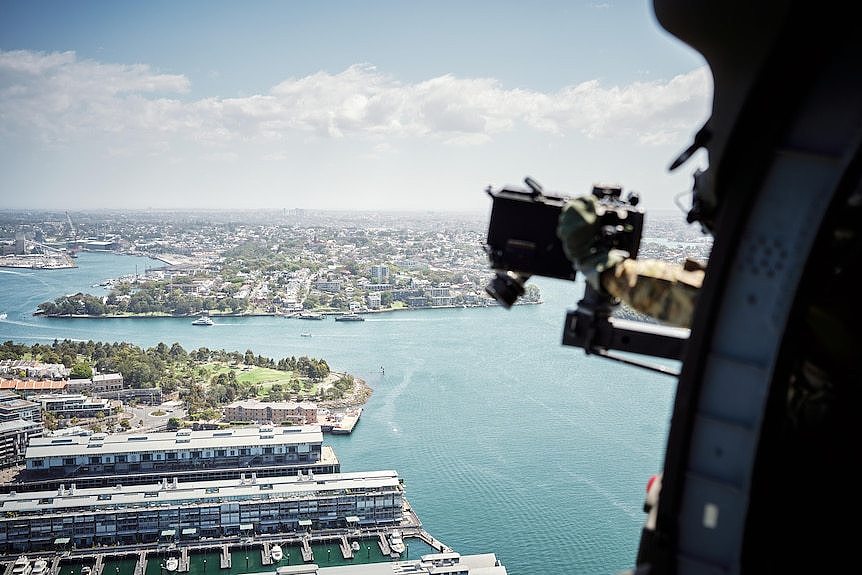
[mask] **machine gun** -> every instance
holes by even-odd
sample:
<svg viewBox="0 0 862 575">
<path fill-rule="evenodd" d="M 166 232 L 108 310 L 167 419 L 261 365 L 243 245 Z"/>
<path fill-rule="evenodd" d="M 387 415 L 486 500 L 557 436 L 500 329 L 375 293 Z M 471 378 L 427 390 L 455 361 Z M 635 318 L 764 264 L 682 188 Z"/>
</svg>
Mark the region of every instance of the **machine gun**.
<svg viewBox="0 0 862 575">
<path fill-rule="evenodd" d="M 504 188 L 495 192 L 490 187 L 486 190 L 493 202 L 485 249 L 492 267 L 496 272 L 485 291 L 506 308 L 510 308 L 525 291 L 524 284 L 534 275 L 576 281 L 576 272 L 566 255 L 556 231 L 560 214 L 569 197 L 545 194 L 541 186 L 530 177 L 524 179 L 528 189 Z M 579 301 L 576 309 L 568 312 L 564 327 L 562 344 L 583 348 L 587 354 L 593 354 L 655 371 L 677 375 L 668 368 L 610 353 L 614 350 L 676 360 L 682 359 L 689 330 L 616 318 L 611 314 L 619 302 L 587 285 L 583 298 Z M 598 232 L 592 243 L 604 249 L 622 250 L 634 259 L 639 253 L 645 211 L 638 207 L 639 197 L 632 192 L 623 200 L 621 187 L 594 186 L 591 193 L 597 198 Z"/>
</svg>

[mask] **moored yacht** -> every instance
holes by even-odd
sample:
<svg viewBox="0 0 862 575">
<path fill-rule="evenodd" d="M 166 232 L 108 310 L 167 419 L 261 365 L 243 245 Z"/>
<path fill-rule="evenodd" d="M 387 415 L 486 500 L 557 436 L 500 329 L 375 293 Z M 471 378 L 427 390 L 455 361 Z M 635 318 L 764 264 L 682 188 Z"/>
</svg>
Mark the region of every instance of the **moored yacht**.
<svg viewBox="0 0 862 575">
<path fill-rule="evenodd" d="M 283 551 L 279 544 L 275 544 L 271 546 L 271 557 L 274 562 L 280 561 L 283 557 Z"/>
<path fill-rule="evenodd" d="M 391 551 L 400 555 L 402 553 L 405 551 L 405 546 L 403 542 L 401 531 L 396 529 L 391 532 L 389 538 L 389 543 Z"/>
<path fill-rule="evenodd" d="M 26 555 L 22 555 L 17 558 L 13 564 L 11 575 L 29 575 L 31 568 L 31 563 L 29 559 Z"/>
<path fill-rule="evenodd" d="M 44 558 L 38 557 L 33 563 L 30 573 L 30 575 L 45 575 L 48 571 L 48 562 Z"/>
<path fill-rule="evenodd" d="M 366 321 L 363 317 L 355 313 L 349 313 L 334 317 L 336 321 Z"/>
</svg>

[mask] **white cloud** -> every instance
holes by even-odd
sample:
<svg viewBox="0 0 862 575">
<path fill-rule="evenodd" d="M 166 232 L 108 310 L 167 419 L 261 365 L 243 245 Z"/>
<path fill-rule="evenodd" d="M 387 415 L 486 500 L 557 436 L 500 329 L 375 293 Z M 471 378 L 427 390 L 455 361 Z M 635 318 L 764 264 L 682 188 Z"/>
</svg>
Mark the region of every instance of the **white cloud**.
<svg viewBox="0 0 862 575">
<path fill-rule="evenodd" d="M 707 69 L 699 69 L 664 82 L 637 82 L 624 86 L 603 86 L 597 81 L 587 82 L 552 93 L 503 88 L 496 80 L 484 78 L 459 78 L 447 75 L 412 84 L 405 84 L 365 64 L 355 65 L 337 74 L 323 72 L 278 83 L 268 93 L 236 98 L 211 98 L 189 101 L 178 98 L 191 87 L 184 76 L 158 73 L 145 65 L 106 64 L 77 58 L 73 52 L 53 53 L 16 51 L 0 53 L 0 135 L 32 138 L 48 146 L 68 146 L 96 136 L 118 149 L 170 150 L 172 141 L 219 148 L 238 140 L 272 142 L 311 136 L 321 138 L 427 138 L 459 146 L 481 145 L 499 134 L 523 128 L 557 135 L 579 133 L 588 138 L 614 139 L 622 138 L 647 146 L 683 141 L 692 133 L 694 124 L 704 118 L 711 89 Z"/>
</svg>

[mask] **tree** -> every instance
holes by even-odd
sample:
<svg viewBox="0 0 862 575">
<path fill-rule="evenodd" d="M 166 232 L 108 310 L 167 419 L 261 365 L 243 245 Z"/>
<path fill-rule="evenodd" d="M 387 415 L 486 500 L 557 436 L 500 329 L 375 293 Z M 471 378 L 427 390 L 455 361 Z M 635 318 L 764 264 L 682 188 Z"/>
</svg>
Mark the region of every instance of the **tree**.
<svg viewBox="0 0 862 575">
<path fill-rule="evenodd" d="M 92 369 L 88 363 L 84 362 L 79 362 L 74 364 L 71 368 L 70 375 L 70 379 L 88 379 L 92 377 L 93 373 Z"/>
</svg>

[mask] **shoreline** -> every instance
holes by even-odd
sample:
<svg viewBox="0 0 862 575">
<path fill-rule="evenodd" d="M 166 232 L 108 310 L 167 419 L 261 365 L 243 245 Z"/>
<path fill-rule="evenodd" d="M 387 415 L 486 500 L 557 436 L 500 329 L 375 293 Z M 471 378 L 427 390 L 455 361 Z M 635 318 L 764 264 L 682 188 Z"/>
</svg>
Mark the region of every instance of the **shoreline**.
<svg viewBox="0 0 862 575">
<path fill-rule="evenodd" d="M 65 315 L 47 314 L 35 312 L 30 315 L 54 319 L 187 319 L 199 318 L 201 314 L 189 315 L 155 314 L 149 315 L 109 314 L 97 315 L 77 314 Z M 496 308 L 501 306 L 495 303 L 486 305 L 470 304 L 442 306 L 430 306 L 418 308 L 405 307 L 381 310 L 371 310 L 356 312 L 336 311 L 314 312 L 326 316 L 337 316 L 352 313 L 359 315 L 372 315 L 397 312 L 448 309 Z M 229 313 L 219 314 L 207 313 L 211 319 L 224 318 L 265 317 L 281 317 L 287 319 L 303 319 L 303 321 L 310 321 L 299 317 L 298 314 L 287 314 L 272 312 L 261 312 L 257 313 L 243 313 L 235 314 Z M 540 305 L 543 301 L 536 302 L 518 302 L 514 305 Z"/>
</svg>

